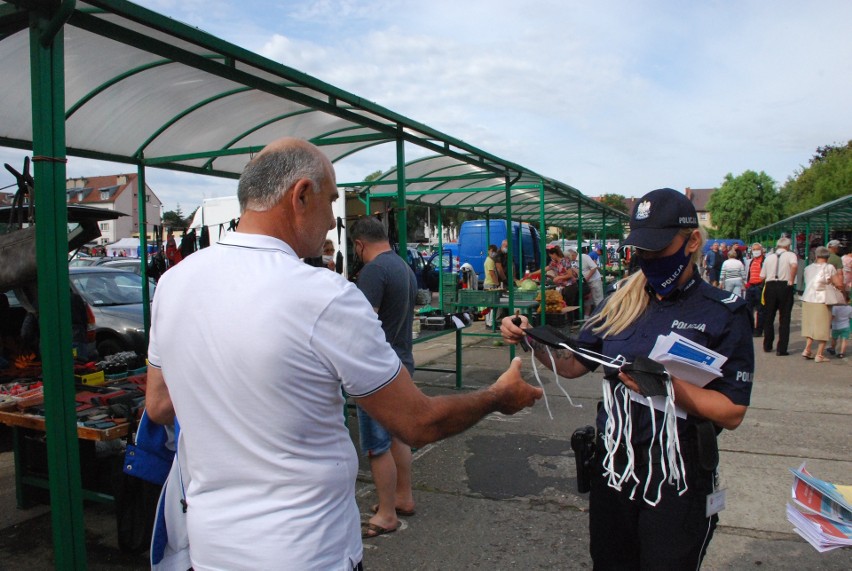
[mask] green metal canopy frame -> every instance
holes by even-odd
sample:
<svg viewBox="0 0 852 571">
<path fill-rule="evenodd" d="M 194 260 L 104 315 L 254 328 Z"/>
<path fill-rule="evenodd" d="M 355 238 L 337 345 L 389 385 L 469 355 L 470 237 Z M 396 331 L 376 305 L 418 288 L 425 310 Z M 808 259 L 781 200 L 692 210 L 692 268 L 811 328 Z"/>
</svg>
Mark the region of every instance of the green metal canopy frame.
<svg viewBox="0 0 852 571">
<path fill-rule="evenodd" d="M 802 232 L 805 232 L 805 258 L 809 256 L 810 234 L 819 229 L 827 241 L 831 231 L 842 230 L 852 230 L 852 194 L 850 194 L 787 218 L 770 225 L 752 231 L 749 235 L 759 240 L 764 241 L 778 237 L 785 232 L 792 236 Z"/>
<path fill-rule="evenodd" d="M 458 157 L 435 155 L 413 160 L 387 171 L 373 181 L 344 183 L 338 185 L 353 188 L 361 192 L 368 202 L 372 199 L 397 199 L 402 196 L 406 202 L 437 208 L 439 225 L 443 209 L 456 209 L 474 213 L 486 218 L 504 219 L 528 222 L 538 226 L 542 237 L 546 236 L 546 228 L 550 226 L 576 230 L 579 235 L 597 233 L 605 242 L 607 235 L 621 238 L 628 219 L 626 214 L 606 206 L 581 194 L 577 189 L 529 171 L 519 171 L 510 178 L 508 170 L 502 177 L 477 165 L 461 161 Z M 514 268 L 514 241 L 510 227 L 508 245 L 508 266 Z M 540 243 L 541 270 L 546 267 L 545 240 Z M 514 289 L 510 283 L 508 298 L 511 311 L 514 303 Z M 443 280 L 441 280 L 439 294 L 443 303 Z M 439 226 L 439 250 L 442 247 Z M 581 281 L 580 287 L 581 305 L 583 285 Z M 394 185 L 397 189 L 383 190 Z M 542 280 L 542 295 L 544 295 L 544 284 Z M 582 256 L 579 261 L 582 270 Z"/>
<path fill-rule="evenodd" d="M 123 0 L 0 0 L 0 75 L 3 79 L 0 113 L 0 146 L 32 150 L 38 211 L 37 248 L 42 339 L 44 374 L 49 471 L 56 567 L 62 569 L 84 569 L 86 564 L 71 352 L 70 311 L 67 290 L 68 285 L 65 194 L 67 155 L 136 165 L 143 189 L 146 166 L 235 179 L 252 156 L 271 140 L 287 135 L 311 140 L 334 162 L 377 145 L 394 144 L 398 174 L 387 173 L 376 185 L 395 184 L 395 200 L 402 209 L 407 201 L 434 205 L 444 208 L 464 208 L 493 216 L 528 220 L 584 231 L 610 231 L 619 237 L 627 215 L 598 204 L 569 186 L 547 178 L 305 74 L 228 43 L 209 34 Z M 415 144 L 436 156 L 405 163 L 405 144 Z M 140 228 L 146 227 L 145 192 L 138 192 Z M 398 217 L 400 236 L 405 236 L 405 217 Z M 145 251 L 145 232 L 139 232 Z"/>
</svg>

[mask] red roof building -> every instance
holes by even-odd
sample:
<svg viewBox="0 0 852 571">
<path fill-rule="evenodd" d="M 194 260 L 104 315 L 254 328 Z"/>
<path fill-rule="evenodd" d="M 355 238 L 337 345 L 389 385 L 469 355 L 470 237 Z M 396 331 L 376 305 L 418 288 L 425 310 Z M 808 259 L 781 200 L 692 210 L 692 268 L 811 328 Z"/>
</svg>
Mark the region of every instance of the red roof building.
<svg viewBox="0 0 852 571">
<path fill-rule="evenodd" d="M 139 237 L 139 216 L 137 187 L 138 174 L 124 174 L 66 179 L 66 200 L 68 204 L 82 204 L 121 212 L 129 215 L 114 220 L 100 222 L 101 237 L 97 239 L 96 244 L 103 245 L 115 242 L 120 238 Z M 162 224 L 162 203 L 147 184 L 145 188 L 146 216 L 148 228 L 147 236 L 152 237 L 152 226 Z"/>
</svg>

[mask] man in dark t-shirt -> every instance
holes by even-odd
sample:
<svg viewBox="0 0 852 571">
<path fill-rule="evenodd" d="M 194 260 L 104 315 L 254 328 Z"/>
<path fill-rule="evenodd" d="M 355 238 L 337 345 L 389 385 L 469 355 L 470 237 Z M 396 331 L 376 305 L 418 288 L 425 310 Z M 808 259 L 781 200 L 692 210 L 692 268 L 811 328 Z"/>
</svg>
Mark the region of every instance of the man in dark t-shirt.
<svg viewBox="0 0 852 571">
<path fill-rule="evenodd" d="M 373 217 L 364 217 L 349 228 L 349 236 L 354 245 L 354 254 L 365 263 L 359 274 L 357 285 L 377 313 L 388 341 L 410 374 L 414 375 L 414 362 L 412 350 L 412 326 L 417 287 L 416 277 L 409 265 L 393 251 L 382 222 Z M 361 536 L 369 538 L 394 531 L 400 526 L 398 515 L 414 515 L 414 501 L 411 488 L 411 448 L 393 436 L 358 406 L 358 413 L 362 452 L 368 455 L 379 502 L 373 509 L 374 515 L 365 525 Z"/>
</svg>

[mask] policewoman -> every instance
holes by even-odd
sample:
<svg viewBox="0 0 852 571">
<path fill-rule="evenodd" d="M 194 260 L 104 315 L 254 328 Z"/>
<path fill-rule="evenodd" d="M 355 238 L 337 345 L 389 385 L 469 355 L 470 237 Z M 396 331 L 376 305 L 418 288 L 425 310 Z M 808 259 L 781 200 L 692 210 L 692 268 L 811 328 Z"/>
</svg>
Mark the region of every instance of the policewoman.
<svg viewBox="0 0 852 571">
<path fill-rule="evenodd" d="M 629 363 L 639 356 L 648 356 L 660 335 L 676 333 L 727 357 L 721 376 L 701 387 L 673 376 L 670 381 L 675 405 L 687 414 L 671 422 L 679 440 L 685 486 L 677 486 L 664 479 L 662 465 L 666 460 L 666 446 L 659 447 L 656 435 L 664 422 L 664 413 L 637 402 L 629 403 L 630 436 L 608 457 L 610 471 L 630 470 L 635 479 L 613 487 L 604 474 L 605 444 L 603 440 L 608 418 L 627 410 L 628 390 L 616 390 L 620 384 L 639 393 L 637 382 L 616 366 L 604 367 L 605 389 L 611 388 L 614 400 L 609 407 L 599 406 L 597 421 L 597 454 L 591 476 L 590 515 L 590 549 L 595 569 L 698 569 L 718 521 L 716 513 L 724 504 L 723 490 L 718 490 L 716 437 L 722 429 L 733 430 L 742 422 L 750 400 L 754 362 L 751 324 L 745 300 L 703 282 L 696 265 L 704 244 L 694 207 L 684 195 L 670 188 L 653 190 L 640 199 L 630 219 L 630 234 L 623 244 L 634 246 L 640 271 L 626 278 L 580 331 L 577 345 L 612 358 L 620 355 Z M 567 378 L 579 377 L 599 365 L 566 349 L 554 353 L 558 373 Z M 501 332 L 507 343 L 519 343 L 529 323 L 523 317 L 518 327 L 510 317 L 502 321 Z M 550 358 L 542 346 L 532 343 L 537 359 L 550 365 Z"/>
</svg>

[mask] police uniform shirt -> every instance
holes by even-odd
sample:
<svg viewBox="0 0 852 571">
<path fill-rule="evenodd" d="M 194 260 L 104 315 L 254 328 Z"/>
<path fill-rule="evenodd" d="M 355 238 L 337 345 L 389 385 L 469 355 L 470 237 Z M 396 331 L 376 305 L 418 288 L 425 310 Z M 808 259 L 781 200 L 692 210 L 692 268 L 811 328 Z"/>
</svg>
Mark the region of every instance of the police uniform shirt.
<svg viewBox="0 0 852 571">
<path fill-rule="evenodd" d="M 711 286 L 698 277 L 698 270 L 694 267 L 692 279 L 661 301 L 651 293 L 649 305 L 643 315 L 623 331 L 605 338 L 591 330 L 594 326 L 581 330 L 578 340 L 579 345 L 612 358 L 621 355 L 630 363 L 637 355 L 648 356 L 659 336 L 674 332 L 728 357 L 722 368 L 723 376 L 708 383 L 704 388 L 717 391 L 728 397 L 734 404 L 749 406 L 754 365 L 752 329 L 745 301 L 738 296 Z M 651 408 L 632 402 L 633 418 L 632 440 L 634 445 L 647 443 L 651 436 Z M 617 378 L 618 370 L 613 367 L 605 367 L 605 375 L 614 389 L 620 382 Z M 598 430 L 602 431 L 606 421 L 606 411 L 600 407 L 597 420 Z M 687 421 L 696 417 L 688 416 L 686 420 L 678 418 L 678 430 L 682 435 Z M 577 357 L 589 370 L 595 370 L 598 365 L 581 357 Z M 663 413 L 655 410 L 657 427 L 661 426 Z M 621 393 L 617 391 L 616 398 L 619 406 L 623 405 Z"/>
</svg>

